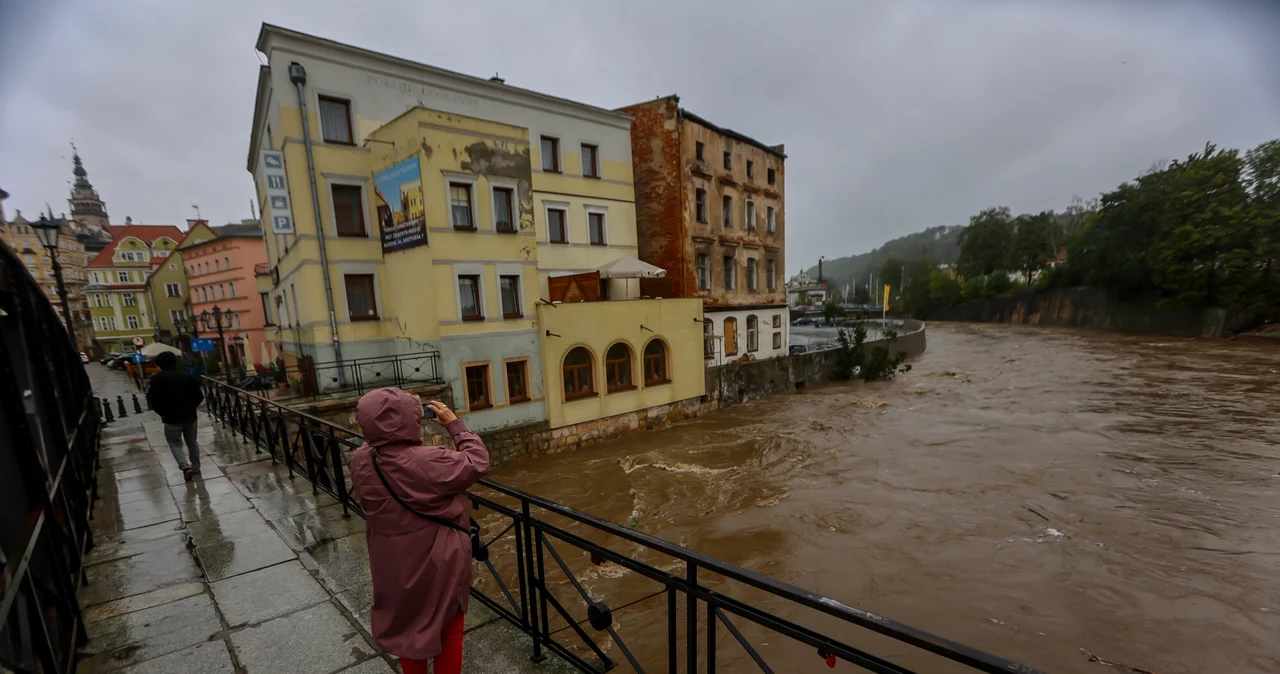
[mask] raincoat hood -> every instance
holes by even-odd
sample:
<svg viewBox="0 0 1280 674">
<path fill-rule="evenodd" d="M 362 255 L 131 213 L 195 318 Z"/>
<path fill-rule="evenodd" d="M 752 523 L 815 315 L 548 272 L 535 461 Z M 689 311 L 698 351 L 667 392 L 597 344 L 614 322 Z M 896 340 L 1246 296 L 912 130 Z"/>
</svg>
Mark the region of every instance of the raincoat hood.
<svg viewBox="0 0 1280 674">
<path fill-rule="evenodd" d="M 418 397 L 398 388 L 380 388 L 365 394 L 359 401 L 356 407 L 356 417 L 367 443 L 375 447 L 396 444 L 419 444 L 421 440 L 421 421 L 423 410 L 422 403 Z"/>
</svg>

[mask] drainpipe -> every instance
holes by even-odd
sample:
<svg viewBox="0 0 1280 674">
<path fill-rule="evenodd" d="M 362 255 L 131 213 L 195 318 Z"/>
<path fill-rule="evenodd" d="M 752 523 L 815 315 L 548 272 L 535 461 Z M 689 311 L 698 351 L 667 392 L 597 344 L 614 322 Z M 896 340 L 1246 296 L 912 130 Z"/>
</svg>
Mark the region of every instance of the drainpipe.
<svg viewBox="0 0 1280 674">
<path fill-rule="evenodd" d="M 316 224 L 320 258 L 335 360 L 338 366 L 339 378 L 343 377 L 341 346 L 338 333 L 332 286 L 328 264 L 325 240 L 322 226 L 316 177 L 304 86 L 306 82 L 306 71 L 298 62 L 291 62 L 289 69 L 290 80 L 296 88 L 302 123 L 313 207 L 314 219 Z"/>
</svg>

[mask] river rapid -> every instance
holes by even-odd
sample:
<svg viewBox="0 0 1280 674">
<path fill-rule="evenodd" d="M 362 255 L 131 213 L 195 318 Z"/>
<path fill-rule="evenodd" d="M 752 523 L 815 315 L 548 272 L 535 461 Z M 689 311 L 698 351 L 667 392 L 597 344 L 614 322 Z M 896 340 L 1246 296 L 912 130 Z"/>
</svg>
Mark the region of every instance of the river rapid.
<svg viewBox="0 0 1280 674">
<path fill-rule="evenodd" d="M 1280 350 L 1268 345 L 1009 326 L 929 324 L 928 351 L 894 382 L 832 384 L 737 406 L 660 431 L 503 467 L 492 478 L 925 630 L 1049 672 L 1124 672 L 1089 661 L 1087 654 L 1156 672 L 1280 673 Z M 665 654 L 665 632 L 649 617 L 628 636 L 627 614 L 619 611 L 620 632 L 633 649 Z M 814 653 L 792 649 L 776 671 L 830 671 Z M 879 640 L 873 652 L 907 665 L 938 672 L 903 646 Z M 728 671 L 756 671 L 749 661 Z M 604 586 L 588 574 L 587 589 Z"/>
</svg>

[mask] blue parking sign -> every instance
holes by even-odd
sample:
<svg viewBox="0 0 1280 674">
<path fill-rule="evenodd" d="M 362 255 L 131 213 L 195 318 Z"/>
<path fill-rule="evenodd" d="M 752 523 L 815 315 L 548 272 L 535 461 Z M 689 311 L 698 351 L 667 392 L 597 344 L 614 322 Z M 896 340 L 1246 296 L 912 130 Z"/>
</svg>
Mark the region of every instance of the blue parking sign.
<svg viewBox="0 0 1280 674">
<path fill-rule="evenodd" d="M 211 352 L 215 350 L 214 341 L 212 338 L 195 338 L 190 341 L 190 347 L 193 352 Z"/>
</svg>

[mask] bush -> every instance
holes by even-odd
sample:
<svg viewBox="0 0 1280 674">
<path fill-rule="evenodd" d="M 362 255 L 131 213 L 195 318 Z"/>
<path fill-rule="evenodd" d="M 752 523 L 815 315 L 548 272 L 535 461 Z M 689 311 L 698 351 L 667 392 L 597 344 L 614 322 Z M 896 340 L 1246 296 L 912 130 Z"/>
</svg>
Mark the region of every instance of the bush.
<svg viewBox="0 0 1280 674">
<path fill-rule="evenodd" d="M 929 282 L 929 296 L 931 305 L 939 307 L 949 307 L 957 304 L 964 299 L 964 288 L 958 280 L 946 272 L 938 270 L 931 275 Z"/>
<path fill-rule="evenodd" d="M 963 285 L 963 297 L 966 299 L 979 299 L 990 296 L 987 291 L 985 276 L 976 276 L 966 280 Z"/>
<path fill-rule="evenodd" d="M 906 358 L 906 352 L 891 357 L 887 348 L 883 346 L 873 346 L 869 348 L 865 343 L 867 331 L 865 325 L 859 324 L 852 330 L 840 328 L 838 332 L 840 347 L 837 376 L 844 379 L 858 378 L 867 381 L 892 379 L 897 373 L 910 371 L 911 365 L 902 363 Z M 889 330 L 886 334 L 890 343 L 896 342 L 897 334 Z"/>
<path fill-rule="evenodd" d="M 1001 294 L 1007 292 L 1012 289 L 1013 284 L 1007 273 L 1003 270 L 997 270 L 988 277 L 986 283 L 986 289 L 988 296 Z"/>
</svg>

